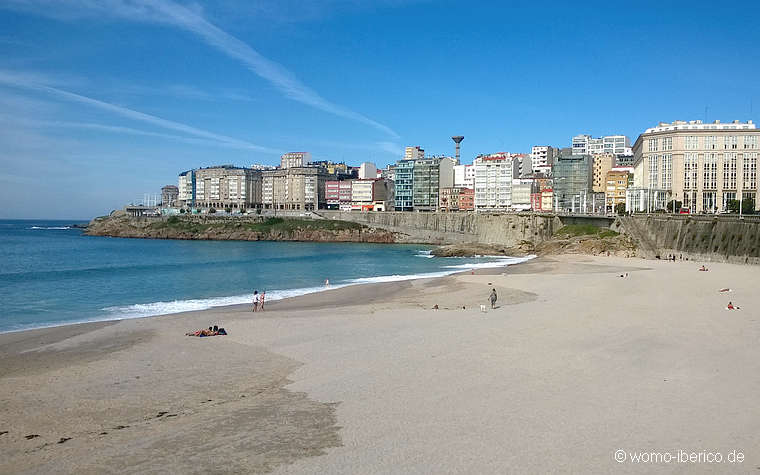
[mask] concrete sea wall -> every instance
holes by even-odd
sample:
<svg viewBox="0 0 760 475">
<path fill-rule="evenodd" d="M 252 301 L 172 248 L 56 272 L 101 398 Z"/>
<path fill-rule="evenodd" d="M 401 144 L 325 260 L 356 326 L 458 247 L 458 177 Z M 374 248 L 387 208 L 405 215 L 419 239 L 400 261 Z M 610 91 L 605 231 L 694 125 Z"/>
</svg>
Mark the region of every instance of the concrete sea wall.
<svg viewBox="0 0 760 475">
<path fill-rule="evenodd" d="M 409 242 L 439 244 L 477 243 L 510 246 L 515 246 L 524 241 L 537 243 L 550 239 L 553 233 L 564 224 L 555 216 L 548 214 L 527 213 L 511 214 L 463 213 L 367 212 L 345 212 L 320 210 L 318 214 L 327 219 L 336 219 L 361 223 L 386 229 L 401 234 L 400 242 Z"/>
<path fill-rule="evenodd" d="M 657 256 L 664 257 L 670 254 L 687 257 L 691 260 L 728 262 L 747 264 L 760 264 L 760 217 L 750 216 L 740 220 L 737 216 L 655 215 L 635 215 L 621 218 L 613 225 L 613 229 L 628 233 L 639 243 L 640 253 L 646 257 L 653 258 Z"/>
</svg>

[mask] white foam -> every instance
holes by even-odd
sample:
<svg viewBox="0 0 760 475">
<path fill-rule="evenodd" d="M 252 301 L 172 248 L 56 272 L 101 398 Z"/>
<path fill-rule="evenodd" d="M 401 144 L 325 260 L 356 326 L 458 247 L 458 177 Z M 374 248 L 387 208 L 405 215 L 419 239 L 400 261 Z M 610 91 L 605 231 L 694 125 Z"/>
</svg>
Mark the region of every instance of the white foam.
<svg viewBox="0 0 760 475">
<path fill-rule="evenodd" d="M 215 307 L 244 304 L 251 304 L 253 300 L 253 294 L 224 297 L 216 297 L 204 299 L 193 299 L 155 302 L 151 303 L 108 307 L 101 309 L 108 313 L 106 320 L 141 318 L 153 316 L 186 312 L 204 310 Z M 343 287 L 348 284 L 325 287 L 313 287 L 283 290 L 267 291 L 265 297 L 267 302 L 314 293 L 335 288 Z"/>
<path fill-rule="evenodd" d="M 506 266 L 523 262 L 525 262 L 536 257 L 535 255 L 518 258 L 516 257 L 500 257 L 495 261 L 479 263 L 461 264 L 457 265 L 445 266 L 445 268 L 452 269 L 465 269 L 490 268 L 494 268 Z"/>
<path fill-rule="evenodd" d="M 35 230 L 67 230 L 72 228 L 68 226 L 51 226 L 47 227 L 43 226 L 33 226 L 28 229 Z"/>
<path fill-rule="evenodd" d="M 429 258 L 433 258 L 436 256 L 432 255 L 432 250 L 421 250 L 415 255 L 416 257 Z"/>
</svg>

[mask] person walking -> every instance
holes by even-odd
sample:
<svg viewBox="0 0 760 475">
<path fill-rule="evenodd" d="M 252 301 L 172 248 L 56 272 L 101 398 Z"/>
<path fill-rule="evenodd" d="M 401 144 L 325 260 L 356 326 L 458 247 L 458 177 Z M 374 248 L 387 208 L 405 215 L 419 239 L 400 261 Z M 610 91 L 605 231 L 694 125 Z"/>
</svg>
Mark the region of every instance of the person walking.
<svg viewBox="0 0 760 475">
<path fill-rule="evenodd" d="M 259 301 L 259 310 L 263 311 L 264 310 L 265 296 L 266 292 L 265 291 L 261 293 Z"/>
<path fill-rule="evenodd" d="M 259 305 L 260 301 L 260 297 L 257 290 L 255 290 L 253 295 L 253 299 L 252 306 L 253 304 L 252 311 L 254 312 L 258 310 Z"/>
<path fill-rule="evenodd" d="M 493 309 L 497 308 L 495 306 L 497 299 L 497 294 L 495 288 L 493 288 L 490 294 L 489 299 L 489 300 L 491 304 L 491 308 Z"/>
</svg>

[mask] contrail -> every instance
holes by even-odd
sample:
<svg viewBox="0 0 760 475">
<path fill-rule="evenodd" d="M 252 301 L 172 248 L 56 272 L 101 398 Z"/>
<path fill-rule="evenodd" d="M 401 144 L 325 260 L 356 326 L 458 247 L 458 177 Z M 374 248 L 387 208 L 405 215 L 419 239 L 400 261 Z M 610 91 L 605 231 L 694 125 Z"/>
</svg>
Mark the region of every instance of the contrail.
<svg viewBox="0 0 760 475">
<path fill-rule="evenodd" d="M 239 61 L 250 71 L 269 82 L 287 98 L 343 118 L 368 125 L 387 134 L 396 140 L 400 136 L 389 127 L 353 110 L 328 101 L 302 82 L 290 71 L 280 64 L 263 56 L 247 44 L 211 23 L 201 14 L 171 0 L 71 0 L 64 2 L 57 0 L 0 0 L 0 8 L 9 7 L 66 20 L 79 20 L 82 13 L 90 14 L 96 18 L 106 16 L 119 17 L 130 21 L 170 25 L 194 34 L 224 54 Z"/>
<path fill-rule="evenodd" d="M 23 76 L 19 76 L 0 70 L 0 83 L 23 89 L 39 91 L 70 101 L 84 104 L 111 112 L 131 119 L 148 123 L 187 134 L 241 148 L 258 151 L 263 153 L 278 154 L 282 152 L 223 135 L 210 132 L 187 125 L 158 117 L 131 109 L 123 107 L 46 85 L 27 81 Z"/>
<path fill-rule="evenodd" d="M 169 0 L 143 0 L 142 4 L 147 8 L 151 8 L 171 19 L 174 24 L 201 37 L 209 44 L 215 47 L 224 53 L 243 62 L 249 70 L 270 82 L 282 92 L 286 97 L 330 113 L 372 126 L 396 138 L 400 137 L 392 129 L 363 115 L 332 103 L 324 98 L 300 81 L 289 71 L 281 65 L 261 55 L 245 43 L 214 25 L 198 14 Z"/>
</svg>

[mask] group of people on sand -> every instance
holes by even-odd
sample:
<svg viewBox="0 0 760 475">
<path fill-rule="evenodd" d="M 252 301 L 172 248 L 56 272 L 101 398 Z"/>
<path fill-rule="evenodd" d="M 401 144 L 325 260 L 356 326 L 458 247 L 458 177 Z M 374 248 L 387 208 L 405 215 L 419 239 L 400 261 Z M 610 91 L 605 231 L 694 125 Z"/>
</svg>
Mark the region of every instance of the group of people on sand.
<svg viewBox="0 0 760 475">
<path fill-rule="evenodd" d="M 708 271 L 710 270 L 704 265 L 703 265 L 697 270 L 705 272 Z"/>
<path fill-rule="evenodd" d="M 264 309 L 265 297 L 266 293 L 265 291 L 260 294 L 259 295 L 258 290 L 255 290 L 253 295 L 252 310 L 254 312 L 259 311 L 263 311 Z"/>
<path fill-rule="evenodd" d="M 186 333 L 186 336 L 206 337 L 210 336 L 214 336 L 227 335 L 227 333 L 225 329 L 216 325 L 212 326 L 209 326 L 208 329 L 202 329 L 194 332 L 190 332 Z"/>
</svg>

